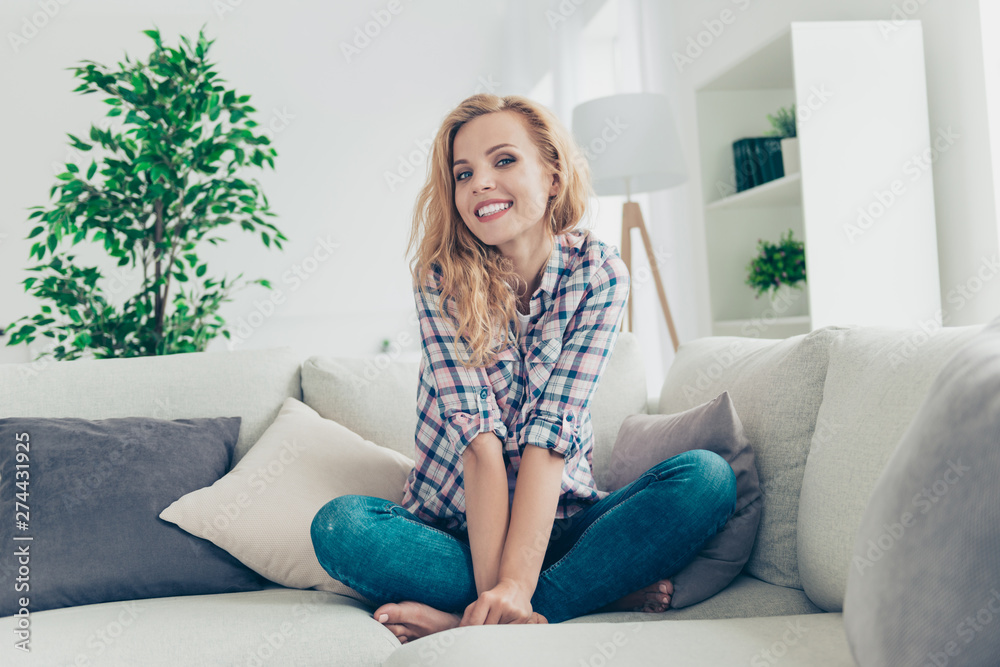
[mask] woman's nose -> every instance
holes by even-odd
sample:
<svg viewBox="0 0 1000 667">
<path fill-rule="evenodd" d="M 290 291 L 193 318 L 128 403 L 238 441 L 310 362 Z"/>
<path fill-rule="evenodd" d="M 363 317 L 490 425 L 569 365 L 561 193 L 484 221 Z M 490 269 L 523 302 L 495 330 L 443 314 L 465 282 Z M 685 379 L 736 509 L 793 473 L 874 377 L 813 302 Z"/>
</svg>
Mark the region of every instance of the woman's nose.
<svg viewBox="0 0 1000 667">
<path fill-rule="evenodd" d="M 485 191 L 493 188 L 493 182 L 491 178 L 487 176 L 479 176 L 473 175 L 473 190 L 475 194 L 479 194 Z"/>
</svg>

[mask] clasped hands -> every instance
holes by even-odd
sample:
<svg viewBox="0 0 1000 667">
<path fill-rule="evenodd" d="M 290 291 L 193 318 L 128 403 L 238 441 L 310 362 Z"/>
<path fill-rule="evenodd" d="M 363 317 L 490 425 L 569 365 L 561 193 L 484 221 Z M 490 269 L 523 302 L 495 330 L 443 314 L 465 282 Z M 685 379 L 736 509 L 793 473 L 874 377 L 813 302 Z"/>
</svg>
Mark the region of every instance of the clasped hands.
<svg viewBox="0 0 1000 667">
<path fill-rule="evenodd" d="M 476 601 L 467 606 L 459 626 L 498 624 L 519 624 L 548 623 L 545 617 L 533 611 L 530 601 L 533 591 L 528 590 L 523 584 L 511 579 L 501 579 L 494 588 L 481 593 Z"/>
</svg>

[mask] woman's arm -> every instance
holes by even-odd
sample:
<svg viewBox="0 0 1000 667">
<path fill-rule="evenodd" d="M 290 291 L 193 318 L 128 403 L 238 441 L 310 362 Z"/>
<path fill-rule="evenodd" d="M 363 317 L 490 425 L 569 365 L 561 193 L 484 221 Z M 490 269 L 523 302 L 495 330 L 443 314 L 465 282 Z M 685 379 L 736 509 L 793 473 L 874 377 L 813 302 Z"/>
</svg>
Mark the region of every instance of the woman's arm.
<svg viewBox="0 0 1000 667">
<path fill-rule="evenodd" d="M 536 587 L 548 544 L 560 495 L 562 474 L 564 467 L 564 456 L 552 450 L 532 445 L 526 445 L 520 462 L 513 500 L 508 534 L 503 549 L 499 572 L 499 580 L 511 580 L 522 588 L 528 600 L 532 596 Z"/>
<path fill-rule="evenodd" d="M 478 595 L 491 589 L 498 583 L 498 574 L 509 523 L 508 500 L 508 483 L 501 442 L 493 432 L 481 432 L 466 448 L 462 455 L 467 527 Z"/>
</svg>

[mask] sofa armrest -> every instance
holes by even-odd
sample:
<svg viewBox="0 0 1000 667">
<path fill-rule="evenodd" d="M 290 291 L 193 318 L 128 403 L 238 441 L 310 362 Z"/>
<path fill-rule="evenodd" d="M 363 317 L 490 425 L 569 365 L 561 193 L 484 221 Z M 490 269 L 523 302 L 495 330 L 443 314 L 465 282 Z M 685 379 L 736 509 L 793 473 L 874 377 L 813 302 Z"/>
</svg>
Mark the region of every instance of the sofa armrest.
<svg viewBox="0 0 1000 667">
<path fill-rule="evenodd" d="M 658 414 L 659 394 L 650 394 L 647 399 L 646 410 L 646 414 Z"/>
</svg>

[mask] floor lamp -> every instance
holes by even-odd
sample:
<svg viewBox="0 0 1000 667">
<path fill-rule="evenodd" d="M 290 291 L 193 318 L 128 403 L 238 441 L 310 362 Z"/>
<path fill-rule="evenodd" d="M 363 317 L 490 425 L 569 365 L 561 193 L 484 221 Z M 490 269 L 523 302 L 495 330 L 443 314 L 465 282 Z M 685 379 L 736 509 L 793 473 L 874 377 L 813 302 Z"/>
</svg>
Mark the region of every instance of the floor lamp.
<svg viewBox="0 0 1000 667">
<path fill-rule="evenodd" d="M 682 184 L 688 177 L 677 131 L 667 96 L 655 93 L 631 93 L 613 95 L 584 102 L 574 108 L 572 121 L 573 133 L 589 161 L 595 193 L 599 196 L 626 194 L 627 200 L 623 206 L 621 254 L 635 286 L 632 270 L 631 233 L 634 228 L 639 230 L 675 352 L 679 343 L 663 285 L 639 204 L 631 201 L 631 194 L 656 191 Z M 624 330 L 633 331 L 632 289 L 630 291 L 626 310 L 628 326 Z"/>
</svg>

